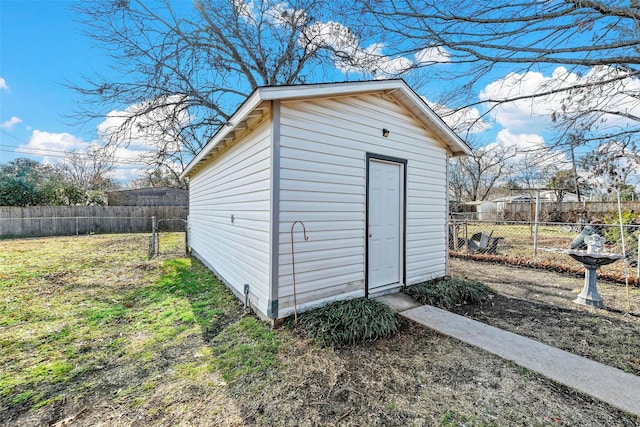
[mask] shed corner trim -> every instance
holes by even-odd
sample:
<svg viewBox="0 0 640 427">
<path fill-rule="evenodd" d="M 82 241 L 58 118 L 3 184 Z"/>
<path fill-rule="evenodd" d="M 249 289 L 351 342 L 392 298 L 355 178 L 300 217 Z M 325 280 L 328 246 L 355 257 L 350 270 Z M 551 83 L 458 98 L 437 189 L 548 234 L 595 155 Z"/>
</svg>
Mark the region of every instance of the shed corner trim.
<svg viewBox="0 0 640 427">
<path fill-rule="evenodd" d="M 279 303 L 277 299 L 275 300 L 269 300 L 267 308 L 267 316 L 270 318 L 274 319 L 278 319 L 278 313 Z"/>
</svg>

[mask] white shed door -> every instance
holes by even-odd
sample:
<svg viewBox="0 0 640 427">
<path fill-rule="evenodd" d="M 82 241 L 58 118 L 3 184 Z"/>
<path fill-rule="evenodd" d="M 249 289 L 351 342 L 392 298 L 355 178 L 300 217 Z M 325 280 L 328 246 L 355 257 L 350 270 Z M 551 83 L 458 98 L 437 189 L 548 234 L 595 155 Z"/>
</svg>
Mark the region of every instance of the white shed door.
<svg viewBox="0 0 640 427">
<path fill-rule="evenodd" d="M 402 251 L 402 187 L 403 165 L 398 163 L 381 161 L 370 159 L 369 170 L 368 253 L 368 292 L 372 293 L 383 290 L 385 286 L 399 283 L 401 279 Z"/>
</svg>

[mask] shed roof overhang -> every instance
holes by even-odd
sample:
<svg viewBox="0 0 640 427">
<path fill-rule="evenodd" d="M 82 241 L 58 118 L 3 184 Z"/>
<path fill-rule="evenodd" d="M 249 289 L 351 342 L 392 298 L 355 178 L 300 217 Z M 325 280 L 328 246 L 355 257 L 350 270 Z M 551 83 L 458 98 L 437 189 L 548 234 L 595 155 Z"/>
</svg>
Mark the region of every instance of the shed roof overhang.
<svg viewBox="0 0 640 427">
<path fill-rule="evenodd" d="M 459 137 L 426 103 L 423 98 L 416 94 L 401 78 L 391 80 L 383 80 L 284 86 L 268 86 L 256 88 L 252 93 L 240 106 L 225 125 L 221 127 L 200 152 L 187 166 L 181 175 L 182 179 L 191 175 L 223 145 L 228 141 L 234 139 L 238 133 L 247 127 L 247 121 L 253 117 L 259 117 L 270 108 L 270 102 L 275 100 L 284 101 L 354 95 L 369 93 L 386 93 L 406 108 L 418 120 L 427 128 L 433 132 L 438 140 L 446 146 L 451 156 L 466 155 L 471 154 L 471 147 Z"/>
</svg>

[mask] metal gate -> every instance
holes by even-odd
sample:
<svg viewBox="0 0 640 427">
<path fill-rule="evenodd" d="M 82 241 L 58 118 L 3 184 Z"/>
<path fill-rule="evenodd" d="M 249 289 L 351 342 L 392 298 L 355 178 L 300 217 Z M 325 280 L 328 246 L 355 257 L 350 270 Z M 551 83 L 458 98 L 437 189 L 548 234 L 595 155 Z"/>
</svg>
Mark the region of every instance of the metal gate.
<svg viewBox="0 0 640 427">
<path fill-rule="evenodd" d="M 152 216 L 152 233 L 150 247 L 150 257 L 158 256 L 177 255 L 184 255 L 188 254 L 188 233 L 187 220 L 182 218 L 172 218 L 156 220 L 156 218 Z"/>
</svg>

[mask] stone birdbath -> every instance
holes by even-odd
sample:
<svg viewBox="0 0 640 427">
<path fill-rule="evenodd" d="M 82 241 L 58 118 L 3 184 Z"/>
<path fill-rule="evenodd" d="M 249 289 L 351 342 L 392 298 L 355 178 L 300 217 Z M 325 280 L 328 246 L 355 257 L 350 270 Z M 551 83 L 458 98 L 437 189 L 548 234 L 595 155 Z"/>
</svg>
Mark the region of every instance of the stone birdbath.
<svg viewBox="0 0 640 427">
<path fill-rule="evenodd" d="M 570 256 L 577 261 L 582 263 L 585 268 L 585 283 L 583 289 L 574 302 L 579 304 L 591 306 L 599 308 L 606 308 L 604 303 L 598 292 L 596 283 L 597 271 L 600 267 L 607 265 L 624 258 L 623 255 L 610 253 L 602 253 L 603 240 L 597 233 L 585 236 L 580 236 L 570 245 L 571 249 L 564 251 Z M 587 244 L 587 250 L 572 249 L 583 242 Z M 577 243 L 578 239 L 582 241 Z"/>
</svg>

